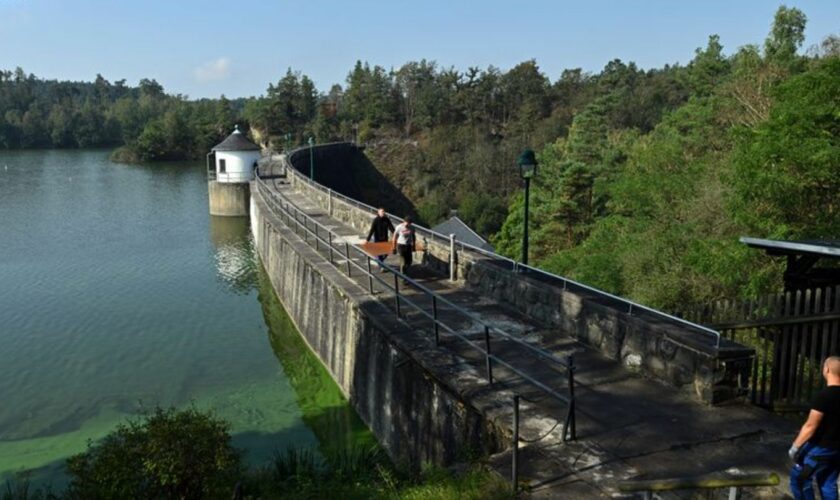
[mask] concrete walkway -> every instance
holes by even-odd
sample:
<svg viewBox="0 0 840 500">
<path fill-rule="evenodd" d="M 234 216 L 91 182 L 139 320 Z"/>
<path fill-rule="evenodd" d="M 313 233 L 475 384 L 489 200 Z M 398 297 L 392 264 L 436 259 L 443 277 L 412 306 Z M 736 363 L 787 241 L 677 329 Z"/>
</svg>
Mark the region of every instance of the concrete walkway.
<svg viewBox="0 0 840 500">
<path fill-rule="evenodd" d="M 640 376 L 570 338 L 549 335 L 540 325 L 496 303 L 452 284 L 416 265 L 411 273 L 419 282 L 488 322 L 560 356 L 575 354 L 578 441 L 563 443 L 560 439 L 567 407 L 510 371 L 498 366 L 494 368 L 495 383 L 480 397 L 493 398 L 493 403 L 508 408 L 513 391 L 522 395 L 521 412 L 520 479 L 534 497 L 583 499 L 621 496 L 615 488 L 617 481 L 629 479 L 650 479 L 695 476 L 729 470 L 735 472 L 778 472 L 783 482 L 778 488 L 751 489 L 745 497 L 783 498 L 787 492 L 787 451 L 798 425 L 755 407 L 735 404 L 708 408 L 664 385 Z M 565 373 L 538 359 L 516 343 L 495 337 L 491 343 L 492 353 L 562 393 L 567 390 Z M 352 243 L 361 238 L 359 232 L 333 219 L 280 179 L 269 180 L 280 194 L 317 221 Z M 439 318 L 465 336 L 483 343 L 483 328 L 451 308 L 439 304 Z M 469 361 L 483 374 L 485 358 L 456 337 L 442 332 L 440 349 L 446 349 Z M 402 319 L 427 334 L 430 343 L 434 339 L 431 320 L 402 302 Z M 373 296 L 386 306 L 395 310 L 394 292 L 375 281 Z M 403 293 L 425 311 L 431 313 L 432 302 L 426 295 L 410 288 Z M 508 478 L 510 474 L 510 451 L 491 457 L 491 463 Z M 361 286 L 369 288 L 369 278 L 355 271 L 352 278 Z M 344 270 L 346 261 L 336 252 L 334 264 Z M 381 273 L 381 277 L 393 285 L 391 273 Z M 363 256 L 353 260 L 366 267 Z M 674 494 L 662 498 L 690 498 Z M 388 264 L 396 264 L 396 257 L 389 257 Z M 327 258 L 323 245 L 320 252 Z"/>
</svg>

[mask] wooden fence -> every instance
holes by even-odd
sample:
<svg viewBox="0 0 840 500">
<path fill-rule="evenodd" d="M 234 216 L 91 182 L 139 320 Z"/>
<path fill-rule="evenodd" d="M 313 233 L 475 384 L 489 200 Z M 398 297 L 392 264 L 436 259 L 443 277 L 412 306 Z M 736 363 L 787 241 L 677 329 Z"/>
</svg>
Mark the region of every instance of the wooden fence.
<svg viewBox="0 0 840 500">
<path fill-rule="evenodd" d="M 747 300 L 724 300 L 683 313 L 686 319 L 720 330 L 723 336 L 757 349 L 750 374 L 750 398 L 753 403 L 780 411 L 801 411 L 807 409 L 814 392 L 822 386 L 821 363 L 827 356 L 840 355 L 840 286 L 793 291 Z"/>
</svg>

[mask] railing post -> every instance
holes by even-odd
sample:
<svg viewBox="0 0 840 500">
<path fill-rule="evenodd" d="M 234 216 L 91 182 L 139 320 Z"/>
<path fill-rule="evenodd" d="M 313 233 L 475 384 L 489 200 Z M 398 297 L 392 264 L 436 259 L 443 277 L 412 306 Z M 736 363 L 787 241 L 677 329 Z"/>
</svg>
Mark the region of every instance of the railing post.
<svg viewBox="0 0 840 500">
<path fill-rule="evenodd" d="M 489 326 L 485 325 L 484 330 L 486 353 L 486 372 L 489 383 L 493 384 L 492 362 L 491 355 L 490 335 L 489 330 Z"/>
<path fill-rule="evenodd" d="M 520 395 L 514 395 L 513 400 L 513 440 L 512 463 L 512 484 L 514 497 L 516 497 L 518 493 L 518 481 L 519 473 L 518 475 L 519 429 L 519 407 Z"/>
<path fill-rule="evenodd" d="M 394 278 L 395 303 L 396 305 L 396 314 L 399 319 L 400 316 L 400 305 L 399 290 L 399 286 L 398 275 L 395 273 L 393 274 Z"/>
<path fill-rule="evenodd" d="M 333 200 L 332 189 L 328 189 L 328 214 L 331 218 L 333 214 Z"/>
<path fill-rule="evenodd" d="M 331 264 L 335 263 L 334 262 L 333 253 L 332 232 L 329 232 L 328 235 L 329 255 L 329 259 Z"/>
<path fill-rule="evenodd" d="M 345 247 L 346 269 L 348 277 L 351 277 L 351 267 L 349 249 L 349 243 L 347 242 L 346 241 L 344 245 Z"/>
<path fill-rule="evenodd" d="M 316 252 L 319 251 L 319 241 L 318 226 L 317 223 L 314 227 L 314 240 Z"/>
<path fill-rule="evenodd" d="M 450 281 L 455 281 L 457 276 L 456 271 L 456 265 L 455 242 L 455 235 L 450 233 L 449 237 L 450 241 L 450 245 L 449 260 Z"/>
<path fill-rule="evenodd" d="M 371 264 L 371 257 L 367 255 L 366 254 L 367 268 L 368 277 L 369 285 L 369 289 L 371 294 L 374 294 L 373 280 Z"/>
<path fill-rule="evenodd" d="M 435 347 L 439 346 L 439 329 L 437 307 L 437 300 L 436 295 L 432 295 L 432 301 L 433 315 L 434 327 Z"/>
<path fill-rule="evenodd" d="M 568 440 L 569 434 L 571 440 L 576 440 L 576 426 L 575 403 L 574 376 L 575 369 L 573 355 L 569 355 L 567 358 L 567 363 L 569 403 L 567 415 L 562 437 L 564 442 Z"/>
</svg>

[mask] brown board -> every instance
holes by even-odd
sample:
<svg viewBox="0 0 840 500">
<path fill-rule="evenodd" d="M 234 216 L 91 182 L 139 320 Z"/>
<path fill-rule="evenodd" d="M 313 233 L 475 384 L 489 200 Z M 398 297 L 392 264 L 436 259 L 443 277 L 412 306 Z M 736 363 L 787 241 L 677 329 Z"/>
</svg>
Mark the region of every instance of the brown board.
<svg viewBox="0 0 840 500">
<path fill-rule="evenodd" d="M 385 255 L 392 253 L 393 246 L 392 242 L 365 242 L 359 245 L 364 252 L 372 256 Z M 419 252 L 424 250 L 422 244 L 418 242 L 415 247 L 415 251 Z"/>
</svg>

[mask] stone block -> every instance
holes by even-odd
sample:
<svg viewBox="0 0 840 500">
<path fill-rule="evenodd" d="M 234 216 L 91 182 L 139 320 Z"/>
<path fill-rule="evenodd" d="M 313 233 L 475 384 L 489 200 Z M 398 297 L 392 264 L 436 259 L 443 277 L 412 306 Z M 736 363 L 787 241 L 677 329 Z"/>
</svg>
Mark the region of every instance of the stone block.
<svg viewBox="0 0 840 500">
<path fill-rule="evenodd" d="M 653 354 L 648 354 L 644 359 L 645 364 L 645 368 L 655 376 L 663 378 L 667 376 L 666 369 L 666 365 L 664 361 L 658 356 Z"/>
<path fill-rule="evenodd" d="M 677 344 L 664 337 L 659 339 L 658 348 L 658 354 L 666 360 L 671 360 L 674 358 L 678 348 Z"/>
<path fill-rule="evenodd" d="M 579 317 L 583 309 L 583 304 L 581 299 L 570 294 L 565 294 L 562 305 L 563 314 L 568 317 L 575 318 Z"/>
<path fill-rule="evenodd" d="M 539 294 L 538 290 L 536 290 L 534 286 L 526 286 L 525 289 L 526 299 L 529 304 L 536 304 L 539 300 Z"/>
<path fill-rule="evenodd" d="M 623 363 L 627 368 L 635 370 L 639 369 L 642 365 L 642 359 L 641 355 L 633 353 L 629 353 L 623 356 Z"/>
</svg>

